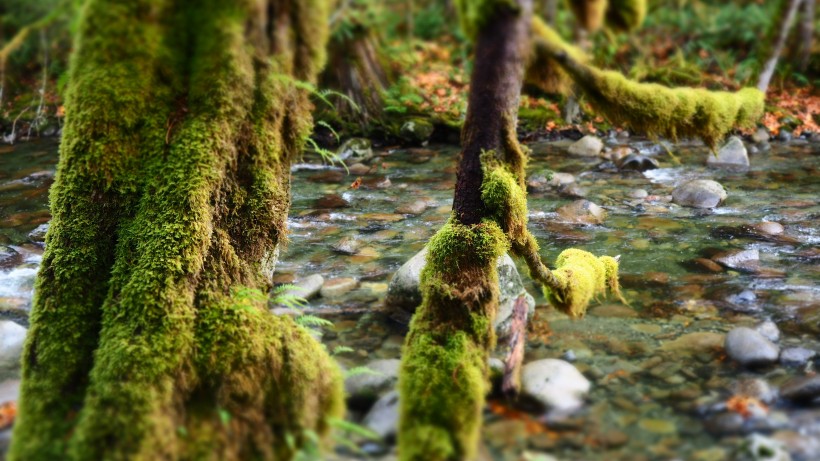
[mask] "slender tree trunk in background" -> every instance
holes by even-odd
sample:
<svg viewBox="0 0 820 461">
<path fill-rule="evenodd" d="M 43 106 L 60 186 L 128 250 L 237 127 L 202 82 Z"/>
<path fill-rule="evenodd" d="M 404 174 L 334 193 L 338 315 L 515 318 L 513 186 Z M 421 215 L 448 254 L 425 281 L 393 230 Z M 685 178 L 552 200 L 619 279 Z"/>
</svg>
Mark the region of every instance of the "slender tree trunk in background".
<svg viewBox="0 0 820 461">
<path fill-rule="evenodd" d="M 808 68 L 810 61 L 814 40 L 814 31 L 816 4 L 816 0 L 803 0 L 803 4 L 804 8 L 800 24 L 800 51 L 798 59 L 798 67 L 801 72 L 805 72 Z"/>
<path fill-rule="evenodd" d="M 800 5 L 804 0 L 784 0 L 783 1 L 781 8 L 785 8 L 780 15 L 781 20 L 777 25 L 775 42 L 772 48 L 770 56 L 764 64 L 758 79 L 757 88 L 764 93 L 766 93 L 780 56 L 786 43 L 790 31 L 794 23 L 795 18 Z M 806 1 L 815 1 L 813 0 L 805 0 Z"/>
<path fill-rule="evenodd" d="M 541 16 L 542 15 L 546 23 L 554 27 L 557 17 L 557 10 L 558 0 L 542 0 Z"/>
<path fill-rule="evenodd" d="M 481 196 L 486 156 L 492 155 L 509 164 L 511 170 L 523 172 L 523 159 L 515 138 L 515 128 L 526 53 L 529 48 L 532 0 L 519 0 L 515 11 L 504 1 L 496 2 L 476 26 L 475 56 L 467 114 L 462 133 L 462 148 L 451 220 L 429 241 L 427 263 L 421 275 L 423 301 L 413 318 L 403 354 L 400 381 L 401 404 L 399 437 L 399 455 L 402 460 L 434 461 L 474 459 L 482 420 L 481 415 L 488 386 L 487 358 L 496 341 L 492 326 L 498 304 L 497 258 L 509 248 L 510 243 L 503 228 L 490 213 Z"/>
<path fill-rule="evenodd" d="M 328 8 L 321 0 L 274 0 L 255 2 L 217 0 L 89 0 L 84 10 L 71 68 L 66 120 L 56 181 L 51 192 L 52 221 L 36 286 L 30 328 L 23 357 L 23 383 L 9 459 L 23 461 L 80 460 L 289 459 L 306 438 L 305 432 L 324 434 L 330 417 L 341 412 L 340 374 L 321 346 L 288 318 L 275 317 L 268 311 L 266 298 L 278 243 L 284 236 L 289 199 L 289 166 L 311 128 L 309 101 L 293 80 L 313 81 L 324 60 Z"/>
</svg>

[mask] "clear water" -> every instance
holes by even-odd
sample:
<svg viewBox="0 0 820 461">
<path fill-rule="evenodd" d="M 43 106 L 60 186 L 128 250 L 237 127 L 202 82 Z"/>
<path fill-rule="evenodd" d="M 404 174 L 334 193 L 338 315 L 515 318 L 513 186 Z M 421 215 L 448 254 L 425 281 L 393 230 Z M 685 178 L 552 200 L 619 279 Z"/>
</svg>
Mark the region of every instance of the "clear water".
<svg viewBox="0 0 820 461">
<path fill-rule="evenodd" d="M 763 320 L 772 319 L 781 331 L 780 347 L 799 346 L 820 351 L 820 249 L 820 145 L 799 144 L 773 145 L 770 152 L 752 155 L 752 169 L 743 172 L 705 168 L 706 148 L 680 145 L 673 150 L 682 163 L 678 165 L 649 142 L 630 141 L 659 160 L 662 168 L 644 174 L 599 167 L 600 161 L 568 157 L 565 143 L 533 143 L 530 175 L 549 169 L 573 174 L 588 199 L 604 207 L 610 214 L 601 226 L 580 226 L 559 222 L 555 209 L 573 200 L 551 192 L 530 193 L 530 227 L 540 242 L 545 259 L 553 260 L 562 249 L 573 245 L 599 254 L 621 255 L 622 280 L 630 307 L 605 300 L 584 319 L 574 322 L 546 306 L 535 285 L 523 278 L 539 304 L 529 336 L 525 362 L 574 352 L 576 365 L 593 383 L 586 408 L 568 421 L 547 421 L 529 406 L 495 399 L 486 414 L 483 453 L 495 459 L 519 459 L 523 452 L 545 452 L 567 460 L 729 459 L 744 435 L 752 430 L 782 437 L 798 432 L 803 441 L 820 440 L 820 413 L 814 408 L 797 408 L 778 401 L 762 420 L 748 420 L 734 433 L 726 435 L 712 426 L 738 379 L 762 378 L 774 387 L 805 370 L 776 366 L 750 371 L 733 364 L 714 341 L 696 345 L 700 333 L 722 334 L 737 326 L 753 326 Z M 405 327 L 384 308 L 383 301 L 391 274 L 420 249 L 449 216 L 458 150 L 455 146 L 435 146 L 427 150 L 379 149 L 358 190 L 350 187 L 356 177 L 339 170 L 306 164 L 294 166 L 289 242 L 281 254 L 275 279 L 282 284 L 317 272 L 328 278 L 352 277 L 360 281 L 358 288 L 339 298 L 311 300 L 308 311 L 332 320 L 335 327 L 324 331 L 323 341 L 330 347 L 347 346 L 355 351 L 338 357 L 344 367 L 360 366 L 375 358 L 398 358 Z M 56 160 L 57 144 L 45 141 L 0 148 L 0 244 L 13 246 L 23 257 L 17 266 L 0 270 L 0 311 L 18 320 L 29 308 L 32 282 L 41 250 L 26 238 L 27 233 L 47 220 L 47 190 Z M 729 193 L 728 201 L 712 212 L 679 207 L 665 202 L 673 187 L 687 178 L 711 178 L 723 184 Z M 699 271 L 689 261 L 726 249 L 758 249 L 762 273 Z M 780 222 L 796 245 L 717 236 L 714 228 L 754 224 L 766 220 Z M 331 247 L 347 236 L 363 242 L 357 256 L 335 253 Z M 317 209 L 317 200 L 329 194 L 340 194 L 351 206 L 337 209 Z M 419 200 L 427 202 L 426 210 L 417 216 L 396 213 L 397 208 Z M 653 200 L 630 199 L 630 190 L 645 189 Z M 736 303 L 736 295 L 749 289 L 755 296 L 750 303 Z"/>
</svg>

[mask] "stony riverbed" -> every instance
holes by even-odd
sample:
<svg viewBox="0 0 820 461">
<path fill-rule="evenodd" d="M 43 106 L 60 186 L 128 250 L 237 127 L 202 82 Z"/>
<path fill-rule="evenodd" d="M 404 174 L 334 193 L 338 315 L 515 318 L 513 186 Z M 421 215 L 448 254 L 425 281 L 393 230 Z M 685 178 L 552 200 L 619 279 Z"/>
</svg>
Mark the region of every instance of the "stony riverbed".
<svg viewBox="0 0 820 461">
<path fill-rule="evenodd" d="M 749 150 L 750 167 L 737 160 L 737 153 L 724 153 L 734 166 L 709 160 L 708 148 L 694 144 L 664 145 L 645 140 L 614 135 L 577 144 L 572 141 L 533 142 L 529 186 L 530 226 L 550 261 L 567 246 L 621 257 L 621 280 L 628 305 L 602 299 L 583 320 L 572 321 L 545 305 L 544 298 L 522 269 L 519 285 L 533 296 L 535 307 L 525 356 L 525 395 L 515 403 L 492 395 L 485 414 L 482 455 L 487 460 L 703 460 L 744 459 L 744 453 L 771 451 L 781 458 L 746 457 L 752 459 L 820 460 L 820 377 L 814 375 L 820 339 L 820 142 L 801 139 L 769 143 L 763 135 L 732 146 Z M 351 459 L 393 459 L 396 409 L 395 377 L 408 315 L 407 310 L 387 304 L 389 284 L 397 270 L 417 252 L 450 215 L 458 147 L 440 146 L 406 149 L 360 145 L 344 152 L 350 172 L 309 162 L 295 165 L 289 243 L 282 249 L 274 281 L 311 287 L 307 313 L 329 319 L 334 326 L 322 329 L 322 339 L 331 351 L 343 346 L 337 360 L 352 373 L 347 383 L 351 419 L 380 433 L 383 439 L 359 442 L 362 453 L 340 448 L 339 457 Z M 30 307 L 32 283 L 42 254 L 42 236 L 48 221 L 47 194 L 56 163 L 57 143 L 44 141 L 0 147 L 0 313 L 6 322 L 0 323 L 0 402 L 16 399 L 19 348 Z"/>
</svg>

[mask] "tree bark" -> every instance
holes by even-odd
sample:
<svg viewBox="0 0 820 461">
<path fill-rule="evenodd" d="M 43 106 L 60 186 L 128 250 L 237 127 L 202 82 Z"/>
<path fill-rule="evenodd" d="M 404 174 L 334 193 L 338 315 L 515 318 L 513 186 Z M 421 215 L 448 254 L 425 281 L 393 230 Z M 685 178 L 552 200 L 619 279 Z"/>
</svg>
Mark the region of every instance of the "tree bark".
<svg viewBox="0 0 820 461">
<path fill-rule="evenodd" d="M 492 325 L 498 306 L 498 283 L 495 261 L 509 248 L 510 243 L 504 227 L 482 200 L 483 164 L 488 154 L 498 158 L 517 175 L 512 187 L 523 187 L 524 157 L 515 139 L 515 125 L 532 13 L 532 0 L 518 0 L 515 10 L 506 2 L 496 2 L 473 28 L 477 30 L 474 65 L 467 114 L 462 134 L 462 152 L 458 171 L 452 219 L 429 241 L 427 263 L 421 275 L 422 303 L 413 318 L 403 354 L 399 385 L 401 397 L 400 422 L 398 437 L 400 460 L 437 461 L 474 459 L 477 450 L 482 411 L 488 387 L 487 356 L 496 343 Z"/>
<path fill-rule="evenodd" d="M 290 320 L 270 315 L 264 294 L 269 287 L 276 246 L 284 236 L 289 197 L 289 162 L 297 155 L 311 127 L 308 96 L 295 85 L 296 80 L 313 81 L 325 58 L 327 4 L 320 0 L 246 2 L 167 0 L 89 0 L 81 19 L 66 104 L 67 115 L 56 182 L 51 192 L 52 221 L 37 282 L 29 334 L 24 353 L 20 411 L 9 455 L 9 460 L 66 460 L 288 459 L 306 439 L 306 432 L 326 433 L 329 416 L 341 414 L 342 396 L 339 372 L 320 345 Z"/>
</svg>

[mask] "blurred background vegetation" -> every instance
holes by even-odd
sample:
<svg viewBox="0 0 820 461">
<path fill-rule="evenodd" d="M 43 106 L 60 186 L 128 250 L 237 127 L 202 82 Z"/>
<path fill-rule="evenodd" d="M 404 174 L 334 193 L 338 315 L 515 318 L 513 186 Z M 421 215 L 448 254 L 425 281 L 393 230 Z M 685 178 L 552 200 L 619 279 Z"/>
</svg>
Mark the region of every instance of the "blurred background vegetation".
<svg viewBox="0 0 820 461">
<path fill-rule="evenodd" d="M 339 92 L 344 97 L 328 98 L 329 104 L 317 103 L 317 120 L 339 133 L 402 138 L 407 141 L 424 138 L 431 131 L 456 133 L 464 114 L 469 71 L 469 46 L 461 32 L 452 0 L 338 0 L 330 21 L 333 29 L 328 65 L 319 87 Z M 780 12 L 789 0 L 650 0 L 644 25 L 629 34 L 603 30 L 582 38 L 566 0 L 535 0 L 536 8 L 567 39 L 584 40 L 596 66 L 619 70 L 634 79 L 671 85 L 683 85 L 732 90 L 753 84 L 777 37 Z M 4 0 L 0 5 L 0 131 L 8 142 L 28 135 L 57 134 L 62 123 L 62 107 L 72 35 L 83 0 Z M 767 127 L 775 131 L 786 121 L 791 129 L 815 130 L 818 116 L 814 100 L 820 80 L 820 47 L 815 36 L 819 20 L 813 1 L 805 1 L 791 30 L 769 91 Z M 522 128 L 530 130 L 560 129 L 568 124 L 563 114 L 564 96 L 542 94 L 530 89 L 522 100 Z M 585 113 L 573 122 L 606 129 L 606 124 L 581 103 Z M 329 140 L 339 135 L 324 133 Z"/>
</svg>

